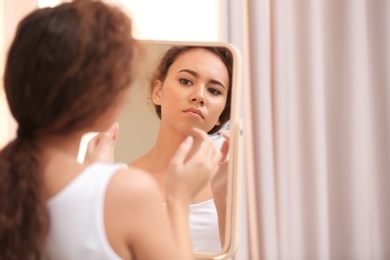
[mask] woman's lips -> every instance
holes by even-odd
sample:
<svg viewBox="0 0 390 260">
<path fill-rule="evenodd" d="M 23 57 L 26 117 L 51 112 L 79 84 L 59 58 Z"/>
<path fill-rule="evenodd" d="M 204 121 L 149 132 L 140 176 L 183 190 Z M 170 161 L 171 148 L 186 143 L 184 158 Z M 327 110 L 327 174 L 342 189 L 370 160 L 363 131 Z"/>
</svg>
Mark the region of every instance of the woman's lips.
<svg viewBox="0 0 390 260">
<path fill-rule="evenodd" d="M 184 112 L 197 116 L 203 119 L 203 115 L 201 111 L 197 109 L 193 108 L 189 108 L 189 109 L 184 110 Z"/>
</svg>

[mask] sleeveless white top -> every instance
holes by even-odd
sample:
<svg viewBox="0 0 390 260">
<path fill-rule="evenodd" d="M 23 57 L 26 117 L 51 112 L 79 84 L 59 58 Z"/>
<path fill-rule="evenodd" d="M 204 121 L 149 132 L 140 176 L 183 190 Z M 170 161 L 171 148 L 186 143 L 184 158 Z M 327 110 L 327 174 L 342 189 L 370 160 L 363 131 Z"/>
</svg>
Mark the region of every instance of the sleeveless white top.
<svg viewBox="0 0 390 260">
<path fill-rule="evenodd" d="M 221 250 L 218 223 L 218 218 L 214 200 L 210 198 L 210 200 L 195 204 L 190 204 L 189 223 L 190 229 L 190 233 L 192 240 L 192 246 L 194 252 L 202 252 L 213 253 L 220 252 Z"/>
<path fill-rule="evenodd" d="M 104 224 L 104 202 L 107 185 L 115 172 L 120 168 L 127 167 L 123 164 L 107 164 L 97 163 L 91 165 L 82 172 L 64 188 L 47 202 L 50 216 L 50 224 L 47 245 L 47 255 L 49 259 L 62 260 L 79 260 L 92 259 L 96 260 L 103 259 L 121 259 L 112 248 L 107 239 Z"/>
</svg>

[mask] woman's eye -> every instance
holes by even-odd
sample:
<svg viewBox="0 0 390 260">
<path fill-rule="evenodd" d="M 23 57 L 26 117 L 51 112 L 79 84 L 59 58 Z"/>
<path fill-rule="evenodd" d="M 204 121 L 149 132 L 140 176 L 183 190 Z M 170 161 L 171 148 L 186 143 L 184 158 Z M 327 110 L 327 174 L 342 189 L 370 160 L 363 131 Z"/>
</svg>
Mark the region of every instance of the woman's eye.
<svg viewBox="0 0 390 260">
<path fill-rule="evenodd" d="M 215 88 L 208 88 L 208 91 L 213 94 L 216 95 L 220 95 L 221 93 L 222 92 Z"/>
<path fill-rule="evenodd" d="M 192 85 L 192 82 L 189 80 L 184 78 L 179 80 L 182 84 L 187 85 Z"/>
</svg>

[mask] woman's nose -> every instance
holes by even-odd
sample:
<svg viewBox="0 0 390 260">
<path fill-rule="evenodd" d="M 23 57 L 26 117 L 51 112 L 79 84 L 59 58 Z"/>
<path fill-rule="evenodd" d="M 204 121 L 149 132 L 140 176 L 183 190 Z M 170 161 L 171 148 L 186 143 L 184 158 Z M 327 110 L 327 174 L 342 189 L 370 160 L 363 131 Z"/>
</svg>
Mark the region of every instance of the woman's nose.
<svg viewBox="0 0 390 260">
<path fill-rule="evenodd" d="M 200 104 L 202 107 L 205 103 L 205 89 L 203 87 L 199 86 L 199 87 L 194 88 L 194 90 L 191 95 L 190 97 L 190 101 L 192 102 L 196 102 Z"/>
</svg>

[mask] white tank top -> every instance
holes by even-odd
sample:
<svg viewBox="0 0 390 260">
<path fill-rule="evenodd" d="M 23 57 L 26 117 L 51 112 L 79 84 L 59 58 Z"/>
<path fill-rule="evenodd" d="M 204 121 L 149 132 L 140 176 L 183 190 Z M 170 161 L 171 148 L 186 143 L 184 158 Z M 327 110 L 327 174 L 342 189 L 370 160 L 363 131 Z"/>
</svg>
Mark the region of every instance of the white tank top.
<svg viewBox="0 0 390 260">
<path fill-rule="evenodd" d="M 218 223 L 218 216 L 213 198 L 209 200 L 195 204 L 190 204 L 189 224 L 193 250 L 195 252 L 202 252 L 213 253 L 220 252 L 221 250 Z"/>
<path fill-rule="evenodd" d="M 81 260 L 92 259 L 96 260 L 103 259 L 121 259 L 112 248 L 107 239 L 104 224 L 104 202 L 106 189 L 109 182 L 114 173 L 120 168 L 126 167 L 126 164 L 105 164 L 97 163 L 91 165 L 82 172 L 64 188 L 47 202 L 50 216 L 50 225 L 47 243 L 47 255 L 49 259 L 62 260 Z"/>
</svg>

